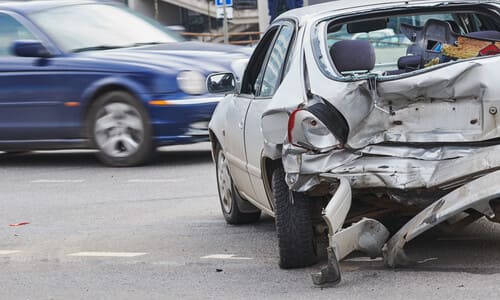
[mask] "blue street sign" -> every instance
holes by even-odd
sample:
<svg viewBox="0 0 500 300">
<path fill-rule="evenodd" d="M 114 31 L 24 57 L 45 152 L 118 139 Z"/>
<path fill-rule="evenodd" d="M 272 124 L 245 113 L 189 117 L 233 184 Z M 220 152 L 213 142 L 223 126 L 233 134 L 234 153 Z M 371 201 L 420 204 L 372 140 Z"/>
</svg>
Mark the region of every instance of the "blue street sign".
<svg viewBox="0 0 500 300">
<path fill-rule="evenodd" d="M 216 7 L 223 7 L 224 5 L 224 0 L 215 0 L 215 3 Z M 234 6 L 233 5 L 233 0 L 225 0 L 227 8 L 228 7 Z"/>
</svg>

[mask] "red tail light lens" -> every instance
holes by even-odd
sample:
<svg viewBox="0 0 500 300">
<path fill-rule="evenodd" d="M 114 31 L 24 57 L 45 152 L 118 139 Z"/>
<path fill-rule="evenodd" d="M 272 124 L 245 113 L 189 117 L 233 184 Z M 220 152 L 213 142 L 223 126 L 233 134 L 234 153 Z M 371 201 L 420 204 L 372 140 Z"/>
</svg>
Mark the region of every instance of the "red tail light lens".
<svg viewBox="0 0 500 300">
<path fill-rule="evenodd" d="M 292 144 L 293 144 L 292 139 L 293 130 L 295 126 L 295 120 L 296 114 L 302 109 L 295 109 L 290 115 L 288 123 L 288 142 Z"/>
</svg>

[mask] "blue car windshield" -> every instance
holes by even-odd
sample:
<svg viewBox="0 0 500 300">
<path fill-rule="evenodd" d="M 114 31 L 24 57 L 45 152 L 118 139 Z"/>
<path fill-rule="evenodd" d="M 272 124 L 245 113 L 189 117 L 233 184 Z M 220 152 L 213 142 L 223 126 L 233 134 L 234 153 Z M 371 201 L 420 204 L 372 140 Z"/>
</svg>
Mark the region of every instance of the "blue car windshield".
<svg viewBox="0 0 500 300">
<path fill-rule="evenodd" d="M 79 5 L 64 6 L 32 13 L 29 17 L 66 52 L 76 52 L 131 47 L 143 45 L 177 42 L 183 40 L 180 36 L 170 31 L 154 21 L 136 14 L 121 6 L 101 4 L 83 4 Z"/>
</svg>

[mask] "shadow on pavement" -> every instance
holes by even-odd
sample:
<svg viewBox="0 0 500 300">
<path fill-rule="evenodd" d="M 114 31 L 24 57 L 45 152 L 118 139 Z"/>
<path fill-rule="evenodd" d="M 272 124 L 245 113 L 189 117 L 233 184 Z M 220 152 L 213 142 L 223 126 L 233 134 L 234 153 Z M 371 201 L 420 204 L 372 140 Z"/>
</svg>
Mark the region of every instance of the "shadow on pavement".
<svg viewBox="0 0 500 300">
<path fill-rule="evenodd" d="M 500 274 L 500 253 L 498 250 L 500 247 L 500 224 L 492 223 L 485 220 L 481 220 L 463 229 L 452 232 L 445 232 L 437 228 L 425 233 L 406 245 L 405 250 L 409 257 L 417 263 L 406 267 L 392 269 L 396 272 L 442 272 L 446 273 L 459 272 L 474 274 Z M 361 257 L 364 255 L 356 253 L 350 257 L 355 259 L 342 262 L 342 266 L 348 271 L 365 270 L 392 270 L 384 266 L 382 261 L 378 260 L 370 261 L 368 258 L 360 260 L 355 257 Z"/>
<path fill-rule="evenodd" d="M 16 153 L 0 153 L 0 167 L 48 167 L 52 166 L 57 167 L 80 167 L 107 168 L 97 158 L 94 151 L 84 150 L 80 151 L 73 150 L 69 151 L 47 151 Z M 151 161 L 146 165 L 140 168 L 179 165 L 194 165 L 204 163 L 211 163 L 212 159 L 211 154 L 209 149 L 205 150 L 198 147 L 194 150 L 188 148 L 184 146 L 182 149 L 171 147 L 174 149 L 163 148 L 155 153 Z"/>
</svg>

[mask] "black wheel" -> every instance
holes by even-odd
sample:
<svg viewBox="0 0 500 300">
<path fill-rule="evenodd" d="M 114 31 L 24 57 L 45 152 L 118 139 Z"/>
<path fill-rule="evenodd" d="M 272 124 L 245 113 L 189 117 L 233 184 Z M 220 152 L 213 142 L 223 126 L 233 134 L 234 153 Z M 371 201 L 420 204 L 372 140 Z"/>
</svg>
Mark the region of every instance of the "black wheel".
<svg viewBox="0 0 500 300">
<path fill-rule="evenodd" d="M 260 210 L 247 201 L 241 198 L 236 189 L 229 171 L 227 159 L 224 153 L 219 146 L 216 151 L 216 169 L 219 197 L 223 215 L 227 223 L 235 225 L 238 224 L 244 224 L 256 222 L 260 218 L 261 212 Z"/>
<path fill-rule="evenodd" d="M 275 209 L 276 227 L 278 236 L 280 261 L 279 262 L 280 267 L 285 269 L 306 267 L 315 264 L 318 260 L 315 248 L 314 232 L 311 220 L 310 201 L 304 194 L 290 191 L 285 181 L 285 173 L 282 167 L 278 167 L 272 174 L 272 188 L 275 204 Z"/>
<path fill-rule="evenodd" d="M 147 112 L 145 108 L 130 94 L 122 91 L 114 91 L 105 94 L 97 99 L 90 109 L 87 121 L 89 130 L 88 134 L 93 144 L 99 151 L 97 155 L 102 162 L 110 166 L 119 167 L 137 166 L 146 163 L 151 157 L 153 152 L 152 131 Z"/>
</svg>

